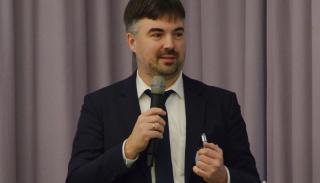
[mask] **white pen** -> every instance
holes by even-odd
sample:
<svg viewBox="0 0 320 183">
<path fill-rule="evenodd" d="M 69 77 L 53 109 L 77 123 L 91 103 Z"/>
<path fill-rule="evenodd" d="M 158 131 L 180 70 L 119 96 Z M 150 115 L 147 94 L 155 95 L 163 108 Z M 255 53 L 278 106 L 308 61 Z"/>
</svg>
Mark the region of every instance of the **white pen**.
<svg viewBox="0 0 320 183">
<path fill-rule="evenodd" d="M 205 142 L 207 142 L 207 138 L 205 133 L 202 133 L 201 135 L 201 139 L 204 145 Z M 198 160 L 198 156 L 196 153 L 195 162 L 199 161 Z"/>
<path fill-rule="evenodd" d="M 201 137 L 203 143 L 206 142 L 207 142 L 206 134 L 204 132 L 203 134 L 202 132 Z"/>
</svg>

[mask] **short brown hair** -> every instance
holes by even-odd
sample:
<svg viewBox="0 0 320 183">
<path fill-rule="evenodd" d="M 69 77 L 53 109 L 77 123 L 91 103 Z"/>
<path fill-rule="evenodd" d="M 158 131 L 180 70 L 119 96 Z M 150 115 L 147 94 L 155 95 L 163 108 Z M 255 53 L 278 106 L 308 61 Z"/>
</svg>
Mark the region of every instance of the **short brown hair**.
<svg viewBox="0 0 320 183">
<path fill-rule="evenodd" d="M 185 11 L 183 6 L 180 0 L 130 0 L 128 3 L 124 13 L 124 21 L 127 33 L 128 32 L 130 32 L 130 27 L 134 24 L 139 20 L 143 18 L 147 18 L 155 20 L 163 16 L 167 15 L 171 18 L 176 18 L 185 19 Z"/>
</svg>

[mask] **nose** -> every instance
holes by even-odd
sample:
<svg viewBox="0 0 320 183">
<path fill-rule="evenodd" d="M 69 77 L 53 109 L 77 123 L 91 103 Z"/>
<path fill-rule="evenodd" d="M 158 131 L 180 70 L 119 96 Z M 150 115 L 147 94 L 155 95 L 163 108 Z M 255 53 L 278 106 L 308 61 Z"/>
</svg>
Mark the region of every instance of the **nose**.
<svg viewBox="0 0 320 183">
<path fill-rule="evenodd" d="M 166 49 L 170 49 L 174 48 L 174 40 L 172 36 L 166 36 L 165 40 L 164 41 L 164 48 Z"/>
</svg>

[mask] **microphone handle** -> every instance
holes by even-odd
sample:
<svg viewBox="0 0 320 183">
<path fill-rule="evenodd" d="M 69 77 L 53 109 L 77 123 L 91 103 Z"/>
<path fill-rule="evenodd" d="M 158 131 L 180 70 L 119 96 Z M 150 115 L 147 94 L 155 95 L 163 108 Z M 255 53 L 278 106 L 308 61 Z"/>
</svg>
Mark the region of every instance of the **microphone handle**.
<svg viewBox="0 0 320 183">
<path fill-rule="evenodd" d="M 147 148 L 147 164 L 150 168 L 152 166 L 154 161 L 154 157 L 158 149 L 159 139 L 151 139 Z M 150 108 L 156 107 L 158 108 L 162 108 L 163 110 L 162 102 L 163 98 L 163 94 L 157 94 L 151 93 L 151 103 Z"/>
</svg>

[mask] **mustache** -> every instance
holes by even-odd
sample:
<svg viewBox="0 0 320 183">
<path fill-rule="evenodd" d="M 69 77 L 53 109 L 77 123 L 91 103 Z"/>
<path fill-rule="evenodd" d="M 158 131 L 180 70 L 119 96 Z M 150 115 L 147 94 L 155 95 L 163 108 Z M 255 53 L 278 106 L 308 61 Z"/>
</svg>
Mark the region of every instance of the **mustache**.
<svg viewBox="0 0 320 183">
<path fill-rule="evenodd" d="M 166 55 L 172 55 L 176 57 L 180 56 L 179 55 L 178 51 L 177 53 L 175 49 L 163 49 L 165 50 L 161 50 L 158 54 L 158 58 L 159 57 Z"/>
</svg>

